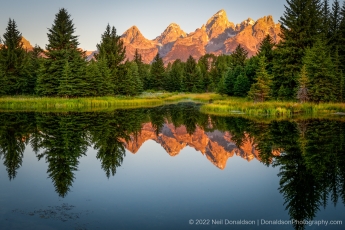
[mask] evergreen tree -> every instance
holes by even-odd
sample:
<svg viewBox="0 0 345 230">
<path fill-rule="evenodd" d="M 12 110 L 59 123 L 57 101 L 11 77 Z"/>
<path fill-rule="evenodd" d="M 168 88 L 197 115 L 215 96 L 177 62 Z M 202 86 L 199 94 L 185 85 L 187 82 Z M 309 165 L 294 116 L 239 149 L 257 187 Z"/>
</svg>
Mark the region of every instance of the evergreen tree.
<svg viewBox="0 0 345 230">
<path fill-rule="evenodd" d="M 165 69 L 163 61 L 158 52 L 151 65 L 151 70 L 150 72 L 153 83 L 153 88 L 157 90 L 161 90 L 164 88 L 163 85 L 164 84 L 163 80 L 165 75 Z"/>
<path fill-rule="evenodd" d="M 213 90 L 214 86 L 212 88 L 211 85 L 214 85 L 211 73 L 210 72 L 213 67 L 214 67 L 217 57 L 213 54 L 206 54 L 200 58 L 198 62 L 198 65 L 200 68 L 201 73 L 203 77 L 204 91 L 209 92 Z"/>
<path fill-rule="evenodd" d="M 186 90 L 189 92 L 191 92 L 193 91 L 193 86 L 195 86 L 197 81 L 197 77 L 196 62 L 194 58 L 190 55 L 189 54 L 189 58 L 187 60 L 185 68 L 185 72 L 186 76 L 185 81 Z M 196 89 L 194 90 L 195 92 L 196 90 Z"/>
<path fill-rule="evenodd" d="M 201 93 L 207 92 L 206 91 L 206 86 L 207 82 L 205 82 L 205 79 L 203 75 L 202 74 L 201 68 L 200 68 L 198 64 L 196 67 L 196 82 L 195 84 L 196 92 Z M 207 78 L 206 81 L 208 80 Z"/>
<path fill-rule="evenodd" d="M 143 64 L 141 53 L 140 55 L 137 49 L 136 49 L 133 61 L 136 63 L 138 69 L 138 73 L 142 86 L 142 90 L 143 92 L 146 88 L 145 87 L 145 81 L 147 77 L 147 71 L 145 71 L 144 62 Z"/>
<path fill-rule="evenodd" d="M 338 0 L 335 0 L 332 5 L 332 11 L 330 15 L 329 24 L 328 47 L 329 46 L 330 48 L 332 53 L 336 51 L 337 48 L 340 44 L 340 33 L 339 33 L 341 18 L 341 9 L 340 4 Z"/>
<path fill-rule="evenodd" d="M 244 70 L 245 74 L 248 78 L 250 82 L 250 84 L 253 84 L 255 81 L 256 75 L 256 71 L 258 67 L 258 63 L 259 57 L 257 56 L 253 56 L 246 61 Z"/>
<path fill-rule="evenodd" d="M 232 56 L 228 55 L 221 55 L 217 57 L 214 63 L 215 64 L 211 66 L 210 75 L 214 84 L 217 85 L 220 80 L 227 71 L 230 66 L 234 66 L 230 63 L 232 63 Z"/>
<path fill-rule="evenodd" d="M 344 77 L 343 72 L 344 71 L 340 70 L 340 93 L 339 91 L 340 97 L 340 101 L 343 102 L 344 102 L 345 98 L 345 81 Z"/>
<path fill-rule="evenodd" d="M 180 59 L 176 59 L 173 63 L 170 71 L 168 77 L 168 81 L 166 82 L 168 91 L 172 92 L 181 91 L 182 87 L 182 82 L 184 75 L 184 68 L 183 64 Z"/>
<path fill-rule="evenodd" d="M 0 92 L 11 95 L 18 94 L 22 94 L 28 91 L 28 82 L 31 76 L 30 67 L 30 61 L 29 56 L 26 51 L 23 47 L 22 41 L 22 35 L 17 28 L 17 23 L 13 20 L 9 19 L 6 31 L 3 35 L 3 43 L 0 49 L 0 72 L 1 82 L 3 83 L 0 87 Z"/>
<path fill-rule="evenodd" d="M 30 70 L 31 74 L 28 79 L 27 83 L 26 94 L 35 94 L 36 84 L 37 86 L 37 80 L 39 72 L 40 64 L 41 63 L 43 59 L 41 56 L 41 55 L 43 52 L 43 50 L 37 45 L 36 44 L 32 51 L 29 52 L 30 60 L 31 64 L 30 65 Z"/>
<path fill-rule="evenodd" d="M 62 8 L 55 16 L 54 24 L 53 24 L 48 33 L 48 44 L 46 47 L 45 55 L 47 56 L 46 60 L 42 63 L 38 77 L 37 90 L 40 95 L 48 96 L 63 95 L 68 97 L 71 96 L 83 96 L 87 94 L 88 83 L 85 80 L 85 70 L 86 64 L 85 57 L 85 53 L 78 48 L 79 43 L 76 35 L 74 35 L 75 29 L 71 18 L 66 9 Z M 70 86 L 59 85 L 61 84 L 70 83 L 67 81 L 59 81 L 60 78 L 66 70 L 66 62 L 68 62 L 70 73 L 69 77 L 73 82 L 73 88 L 67 96 L 65 91 L 61 92 L 58 90 L 64 90 Z"/>
<path fill-rule="evenodd" d="M 139 74 L 141 79 L 142 79 L 143 87 L 144 92 L 146 90 L 152 89 L 153 82 L 151 78 L 150 72 L 151 66 L 150 64 L 142 64 L 139 70 Z"/>
<path fill-rule="evenodd" d="M 238 45 L 235 50 L 231 55 L 232 57 L 232 61 L 234 66 L 241 65 L 239 66 L 244 66 L 245 60 L 247 59 L 248 55 L 248 51 L 247 51 L 240 45 Z"/>
<path fill-rule="evenodd" d="M 300 78 L 298 79 L 299 87 L 297 95 L 297 99 L 301 102 L 303 103 L 308 101 L 309 97 L 308 96 L 308 87 L 309 81 L 305 65 L 304 64 L 301 70 Z"/>
<path fill-rule="evenodd" d="M 122 80 L 120 79 L 124 76 L 120 76 L 119 71 L 120 73 L 120 65 L 124 62 L 125 58 L 126 50 L 123 44 L 123 42 L 117 34 L 114 26 L 112 27 L 108 24 L 105 31 L 101 36 L 101 43 L 96 45 L 98 52 L 95 56 L 96 60 L 102 59 L 106 62 L 107 66 L 110 70 L 111 76 L 111 86 L 114 90 L 114 94 L 119 94 L 119 88 L 123 88 L 127 86 L 121 84 Z"/>
<path fill-rule="evenodd" d="M 225 81 L 224 79 L 225 89 L 226 89 L 225 93 L 230 96 L 234 96 L 235 94 L 234 89 L 237 78 L 242 74 L 245 75 L 244 71 L 242 66 L 238 65 L 233 69 L 229 68 L 225 75 Z"/>
<path fill-rule="evenodd" d="M 345 69 L 345 2 L 343 2 L 343 5 L 340 12 L 340 16 L 339 33 L 339 41 L 338 45 L 339 51 L 339 57 L 341 65 L 340 64 L 340 68 L 344 73 Z"/>
<path fill-rule="evenodd" d="M 234 95 L 236 96 L 245 97 L 250 89 L 250 83 L 246 75 L 244 74 L 240 74 L 237 78 L 235 83 L 234 86 Z"/>
<path fill-rule="evenodd" d="M 252 85 L 248 94 L 248 96 L 254 100 L 254 101 L 258 101 L 262 102 L 269 98 L 270 98 L 271 90 L 271 84 L 272 80 L 271 79 L 272 77 L 267 73 L 266 68 L 267 65 L 265 61 L 265 57 L 263 55 L 259 60 L 257 73 L 256 74 L 256 83 L 252 84 Z"/>
<path fill-rule="evenodd" d="M 259 50 L 258 48 L 257 56 L 266 56 L 267 68 L 268 73 L 272 74 L 273 63 L 272 63 L 274 56 L 273 49 L 275 45 L 275 44 L 271 36 L 268 34 L 261 42 L 259 45 Z"/>
<path fill-rule="evenodd" d="M 132 75 L 133 81 L 132 79 L 132 84 L 133 84 L 135 89 L 134 90 L 133 95 L 135 95 L 139 94 L 143 92 L 143 84 L 141 79 L 139 75 L 138 66 L 136 62 L 131 62 L 129 67 Z"/>
<path fill-rule="evenodd" d="M 295 89 L 297 84 L 296 80 L 302 66 L 302 58 L 304 57 L 306 48 L 312 47 L 316 40 L 320 35 L 322 27 L 322 17 L 321 4 L 319 0 L 289 0 L 286 5 L 284 15 L 280 18 L 281 28 L 281 42 L 277 45 L 273 66 L 273 73 L 274 79 L 273 92 L 275 97 L 287 98 L 291 99 L 295 98 Z"/>
<path fill-rule="evenodd" d="M 327 48 L 323 41 L 318 39 L 313 47 L 309 49 L 307 49 L 306 54 L 303 60 L 307 71 L 310 83 L 309 96 L 311 100 L 315 102 L 328 101 L 336 101 L 336 85 L 339 84 L 334 74 L 334 67 L 331 58 L 327 52 Z"/>
<path fill-rule="evenodd" d="M 110 68 L 112 72 L 116 71 L 116 68 L 125 60 L 126 56 L 126 50 L 123 44 L 123 42 L 117 34 L 114 26 L 112 27 L 108 24 L 105 31 L 101 36 L 101 43 L 96 45 L 98 52 L 99 53 L 95 55 L 96 60 L 98 60 L 102 58 L 107 61 L 107 64 L 109 68 Z"/>
<path fill-rule="evenodd" d="M 114 91 L 112 82 L 111 81 L 111 75 L 110 70 L 107 65 L 106 61 L 102 59 L 97 60 L 99 61 L 94 61 L 92 60 L 87 67 L 87 80 L 90 84 L 89 85 L 91 86 L 89 90 L 90 94 L 88 95 L 93 96 L 99 96 L 112 95 Z"/>
<path fill-rule="evenodd" d="M 59 80 L 58 95 L 64 97 L 68 97 L 74 94 L 74 93 L 76 89 L 74 89 L 75 86 L 73 80 L 70 67 L 68 61 L 66 61 L 65 65 L 63 68 L 62 74 Z"/>
<path fill-rule="evenodd" d="M 134 59 L 133 59 L 136 63 L 138 65 L 143 63 L 142 60 L 141 54 L 138 53 L 138 49 L 136 49 L 135 52 Z"/>
<path fill-rule="evenodd" d="M 218 83 L 217 89 L 217 93 L 222 94 L 220 95 L 228 94 L 228 90 L 226 86 L 226 74 L 222 74 L 224 75 L 222 77 Z"/>
<path fill-rule="evenodd" d="M 331 13 L 330 10 L 329 1 L 327 0 L 323 0 L 321 11 L 322 25 L 321 31 L 323 39 L 324 38 L 329 39 L 330 31 L 330 23 L 331 25 L 330 17 Z"/>
</svg>

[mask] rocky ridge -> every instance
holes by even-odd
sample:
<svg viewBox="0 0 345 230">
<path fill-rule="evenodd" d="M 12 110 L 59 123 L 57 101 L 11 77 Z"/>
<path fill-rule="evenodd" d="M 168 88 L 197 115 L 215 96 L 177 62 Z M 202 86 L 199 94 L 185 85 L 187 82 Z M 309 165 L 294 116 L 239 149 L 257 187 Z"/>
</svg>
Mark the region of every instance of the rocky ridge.
<svg viewBox="0 0 345 230">
<path fill-rule="evenodd" d="M 212 53 L 217 55 L 224 54 L 231 54 L 240 43 L 248 52 L 250 56 L 255 55 L 263 38 L 270 33 L 275 42 L 279 42 L 280 24 L 275 23 L 272 16 L 266 16 L 255 21 L 249 18 L 236 25 L 228 20 L 225 10 L 220 10 L 209 19 L 206 23 L 191 33 L 187 34 L 175 23 L 171 23 L 162 34 L 153 40 L 149 40 L 142 35 L 137 27 L 134 26 L 129 29 L 121 36 L 126 47 L 127 51 L 127 56 L 131 61 L 136 48 L 146 63 L 150 63 L 158 52 L 165 63 L 174 62 L 177 58 L 185 62 L 190 54 L 196 59 L 207 53 Z"/>
</svg>

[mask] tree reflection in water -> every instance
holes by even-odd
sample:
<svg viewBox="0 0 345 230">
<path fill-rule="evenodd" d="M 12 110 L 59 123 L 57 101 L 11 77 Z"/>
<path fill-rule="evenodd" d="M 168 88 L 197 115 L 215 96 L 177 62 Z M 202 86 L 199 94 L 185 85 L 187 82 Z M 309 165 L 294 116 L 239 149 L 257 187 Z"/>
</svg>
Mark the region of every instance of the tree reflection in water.
<svg viewBox="0 0 345 230">
<path fill-rule="evenodd" d="M 205 132 L 212 132 L 216 130 L 231 133 L 231 140 L 237 146 L 241 146 L 249 140 L 258 153 L 258 159 L 266 166 L 279 167 L 280 171 L 278 175 L 280 179 L 279 190 L 284 198 L 286 208 L 292 220 L 313 220 L 320 209 L 327 206 L 329 200 L 336 206 L 340 200 L 345 204 L 345 122 L 340 120 L 322 119 L 305 119 L 273 121 L 268 121 L 236 117 L 219 117 L 200 113 L 198 105 L 191 103 L 185 103 L 176 105 L 168 105 L 156 108 L 151 108 L 124 110 L 117 110 L 105 113 L 78 113 L 74 112 L 58 113 L 0 113 L 0 156 L 5 166 L 10 180 L 14 179 L 23 162 L 23 156 L 26 145 L 30 145 L 39 160 L 44 158 L 48 165 L 47 173 L 54 185 L 56 191 L 61 197 L 65 197 L 72 187 L 81 157 L 87 154 L 87 148 L 92 147 L 98 151 L 96 156 L 101 162 L 101 166 L 108 178 L 115 175 L 117 170 L 122 164 L 126 155 L 126 143 L 136 140 L 141 133 L 143 124 L 150 122 L 157 137 L 162 131 L 162 127 L 167 123 L 172 124 L 175 128 L 184 126 L 188 136 L 193 135 L 197 128 L 201 129 Z M 305 229 L 304 225 L 295 224 L 294 229 Z"/>
</svg>

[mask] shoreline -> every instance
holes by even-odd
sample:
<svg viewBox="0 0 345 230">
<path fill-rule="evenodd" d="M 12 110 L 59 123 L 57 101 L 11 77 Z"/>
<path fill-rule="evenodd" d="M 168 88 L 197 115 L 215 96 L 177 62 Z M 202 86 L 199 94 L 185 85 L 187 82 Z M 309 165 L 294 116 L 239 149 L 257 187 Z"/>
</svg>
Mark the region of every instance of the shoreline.
<svg viewBox="0 0 345 230">
<path fill-rule="evenodd" d="M 0 97 L 0 109 L 2 112 L 11 111 L 105 111 L 114 109 L 139 108 L 160 106 L 165 104 L 189 101 L 203 103 L 200 109 L 201 112 L 216 115 L 234 115 L 257 116 L 282 117 L 289 117 L 302 115 L 337 115 L 342 118 L 345 114 L 345 103 L 302 103 L 285 101 L 275 101 L 259 102 L 255 103 L 245 98 L 228 97 L 213 93 L 201 93 L 197 94 L 187 93 L 145 93 L 139 96 L 133 97 L 116 96 L 100 97 L 72 98 L 46 97 L 24 96 L 16 96 Z"/>
</svg>

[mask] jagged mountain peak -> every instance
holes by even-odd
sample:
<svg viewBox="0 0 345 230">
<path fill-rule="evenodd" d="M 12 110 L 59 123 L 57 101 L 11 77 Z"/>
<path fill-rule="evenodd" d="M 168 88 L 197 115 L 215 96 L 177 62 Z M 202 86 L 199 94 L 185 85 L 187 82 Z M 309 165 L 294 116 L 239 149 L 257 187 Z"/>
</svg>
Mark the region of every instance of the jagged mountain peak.
<svg viewBox="0 0 345 230">
<path fill-rule="evenodd" d="M 124 32 L 122 36 L 121 36 L 126 42 L 131 43 L 132 43 L 138 40 L 144 40 L 146 39 L 141 33 L 139 29 L 134 25 Z"/>
<path fill-rule="evenodd" d="M 175 23 L 171 23 L 164 31 L 161 35 L 156 38 L 155 41 L 156 41 L 162 45 L 164 45 L 175 41 L 179 38 L 184 37 L 188 36 L 187 35 L 180 27 L 179 25 Z"/>
<path fill-rule="evenodd" d="M 228 21 L 227 15 L 225 11 L 225 10 L 222 9 L 212 16 L 207 22 L 205 26 L 206 28 L 206 30 L 210 39 L 218 37 L 218 36 L 226 30 L 230 28 L 234 29 L 234 23 Z"/>
</svg>

